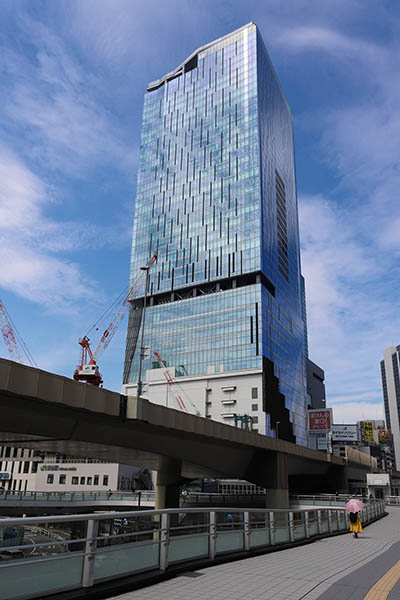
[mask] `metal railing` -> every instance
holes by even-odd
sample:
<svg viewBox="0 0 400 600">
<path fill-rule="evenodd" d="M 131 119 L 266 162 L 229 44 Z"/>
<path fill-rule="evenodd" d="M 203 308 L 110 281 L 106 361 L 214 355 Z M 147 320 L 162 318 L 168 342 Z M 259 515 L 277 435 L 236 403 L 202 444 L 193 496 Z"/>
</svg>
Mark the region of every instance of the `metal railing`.
<svg viewBox="0 0 400 600">
<path fill-rule="evenodd" d="M 149 576 L 198 559 L 208 564 L 220 557 L 273 549 L 318 537 L 346 531 L 349 526 L 348 517 L 343 508 L 331 508 L 300 510 L 284 510 L 221 508 L 206 509 L 200 508 L 157 510 L 67 516 L 35 517 L 20 519 L 0 519 L 0 536 L 7 531 L 24 528 L 24 543 L 0 549 L 0 600 L 13 600 L 41 598 L 48 594 L 74 589 L 87 588 L 99 583 L 149 571 Z M 362 524 L 366 525 L 385 513 L 385 505 L 382 500 L 367 505 L 361 514 Z"/>
<path fill-rule="evenodd" d="M 387 496 L 385 500 L 387 505 L 400 505 L 400 496 Z"/>
<path fill-rule="evenodd" d="M 290 506 L 301 506 L 310 505 L 322 507 L 325 506 L 345 506 L 346 502 L 351 498 L 359 498 L 366 506 L 374 503 L 383 501 L 383 500 L 363 495 L 347 494 L 320 494 L 316 495 L 290 495 Z M 400 503 L 400 497 L 398 497 L 398 501 L 392 504 Z M 388 505 L 389 502 L 385 501 Z"/>
<path fill-rule="evenodd" d="M 349 499 L 349 497 L 357 497 L 353 495 L 345 494 L 326 494 L 308 495 L 304 494 L 302 495 L 290 495 L 290 504 L 294 506 L 297 505 L 332 506 L 344 506 Z M 361 496 L 357 496 L 360 498 L 361 500 Z"/>
<path fill-rule="evenodd" d="M 150 503 L 154 504 L 155 494 L 155 490 L 141 490 L 134 492 L 115 491 L 109 492 L 39 492 L 23 492 L 7 491 L 0 493 L 0 505 L 4 502 L 10 502 L 10 504 L 17 502 L 26 502 L 28 503 L 40 501 L 61 503 L 64 502 L 102 502 L 106 501 L 113 502 L 129 502 L 133 504 L 138 504 L 139 500 L 145 503 Z"/>
</svg>

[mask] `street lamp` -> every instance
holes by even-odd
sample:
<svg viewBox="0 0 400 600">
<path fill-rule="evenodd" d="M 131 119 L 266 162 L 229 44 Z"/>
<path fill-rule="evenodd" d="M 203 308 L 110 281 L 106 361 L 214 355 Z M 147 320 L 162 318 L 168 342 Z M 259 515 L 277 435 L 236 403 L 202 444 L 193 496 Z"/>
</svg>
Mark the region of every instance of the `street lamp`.
<svg viewBox="0 0 400 600">
<path fill-rule="evenodd" d="M 276 424 L 276 438 L 279 439 L 279 427 L 280 421 L 277 421 Z"/>
<path fill-rule="evenodd" d="M 147 302 L 147 298 L 149 286 L 150 264 L 149 265 L 140 267 L 141 270 L 146 272 L 146 276 L 145 291 L 142 321 L 141 341 L 140 346 L 139 369 L 137 387 L 137 398 L 140 398 L 142 394 L 143 383 L 142 380 L 142 365 L 145 353 L 145 349 L 143 345 L 144 341 L 144 331 L 146 310 Z"/>
</svg>

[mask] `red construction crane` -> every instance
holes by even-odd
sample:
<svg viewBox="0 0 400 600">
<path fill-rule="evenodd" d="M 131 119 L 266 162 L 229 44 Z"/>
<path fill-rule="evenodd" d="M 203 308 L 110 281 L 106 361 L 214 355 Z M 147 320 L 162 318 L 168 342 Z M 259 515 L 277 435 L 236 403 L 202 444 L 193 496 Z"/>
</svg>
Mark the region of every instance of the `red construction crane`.
<svg viewBox="0 0 400 600">
<path fill-rule="evenodd" d="M 28 363 L 32 366 L 37 366 L 25 343 L 12 321 L 2 301 L 0 299 L 0 329 L 4 342 L 9 354 L 10 359 L 20 363 L 23 363 L 19 346 L 21 346 L 22 350 L 26 357 Z"/>
<path fill-rule="evenodd" d="M 107 328 L 104 331 L 98 343 L 96 348 L 93 353 L 90 344 L 90 340 L 87 333 L 83 338 L 79 339 L 79 343 L 81 347 L 81 354 L 80 363 L 76 368 L 73 376 L 75 380 L 90 383 L 98 388 L 103 382 L 102 377 L 97 362 L 99 358 L 111 341 L 125 315 L 129 308 L 130 303 L 136 296 L 144 276 L 146 272 L 142 271 L 136 278 L 130 287 L 127 294 L 123 294 L 123 300 Z M 154 253 L 147 266 L 150 267 L 157 261 L 157 253 Z M 97 323 L 88 331 L 98 330 Z"/>
</svg>

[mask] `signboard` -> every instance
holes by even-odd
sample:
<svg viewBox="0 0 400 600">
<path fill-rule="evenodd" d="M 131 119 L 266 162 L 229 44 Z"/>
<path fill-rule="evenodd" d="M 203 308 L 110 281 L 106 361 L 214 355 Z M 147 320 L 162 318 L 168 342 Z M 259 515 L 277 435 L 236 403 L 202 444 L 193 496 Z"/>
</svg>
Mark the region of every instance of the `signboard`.
<svg viewBox="0 0 400 600">
<path fill-rule="evenodd" d="M 308 428 L 309 432 L 328 431 L 331 429 L 332 419 L 332 409 L 312 409 L 308 411 Z"/>
<path fill-rule="evenodd" d="M 362 436 L 362 440 L 365 441 L 369 441 L 374 442 L 374 433 L 373 422 L 371 421 L 361 421 L 360 424 Z"/>
<path fill-rule="evenodd" d="M 78 467 L 69 467 L 65 466 L 65 467 L 56 464 L 54 465 L 42 465 L 40 468 L 41 471 L 76 471 Z"/>
<path fill-rule="evenodd" d="M 392 437 L 391 432 L 386 429 L 379 429 L 378 432 L 378 438 L 380 443 L 385 444 L 389 443 L 391 441 Z"/>
<path fill-rule="evenodd" d="M 357 424 L 346 424 L 348 425 L 342 424 L 338 425 L 333 423 L 332 428 L 332 441 L 357 442 L 359 439 L 359 430 Z"/>
<path fill-rule="evenodd" d="M 0 471 L 0 480 L 10 480 L 11 478 L 11 473 L 9 472 L 4 472 Z"/>
</svg>

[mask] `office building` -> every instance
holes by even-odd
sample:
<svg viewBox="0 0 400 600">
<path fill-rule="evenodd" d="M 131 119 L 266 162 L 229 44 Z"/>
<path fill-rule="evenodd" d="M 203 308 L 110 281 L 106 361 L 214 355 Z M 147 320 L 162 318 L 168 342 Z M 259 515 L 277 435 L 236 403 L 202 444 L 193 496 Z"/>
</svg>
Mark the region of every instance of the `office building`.
<svg viewBox="0 0 400 600">
<path fill-rule="evenodd" d="M 400 379 L 399 375 L 400 355 L 400 344 L 399 346 L 387 348 L 384 352 L 384 359 L 380 362 L 381 370 L 385 417 L 386 425 L 392 434 L 394 455 L 395 468 L 399 468 L 400 464 L 400 423 L 399 419 L 400 409 Z"/>
<path fill-rule="evenodd" d="M 143 364 L 145 390 L 150 400 L 227 423 L 249 426 L 261 433 L 307 445 L 306 410 L 305 326 L 303 316 L 292 116 L 256 24 L 251 23 L 228 35 L 197 49 L 177 68 L 149 85 L 145 95 L 132 247 L 131 282 L 154 253 L 158 252 L 158 261 L 151 269 L 143 345 L 151 349 Z M 138 380 L 142 313 L 144 300 L 142 291 L 133 303 L 128 328 L 123 391 L 135 395 Z M 174 385 L 167 384 L 165 377 L 173 379 Z"/>
<path fill-rule="evenodd" d="M 324 370 L 321 368 L 308 358 L 306 358 L 306 378 L 307 384 L 308 404 L 311 409 L 324 408 L 326 404 L 325 383 L 324 385 L 325 375 Z"/>
</svg>

